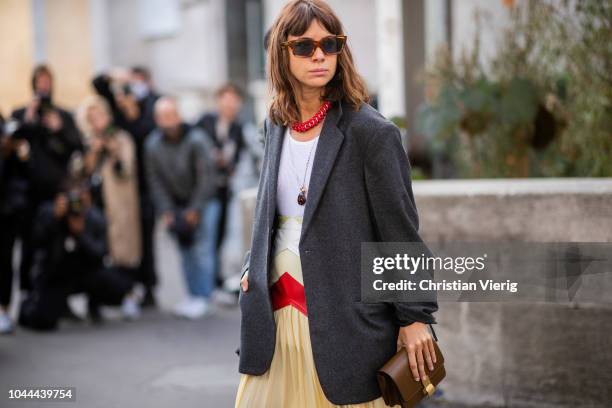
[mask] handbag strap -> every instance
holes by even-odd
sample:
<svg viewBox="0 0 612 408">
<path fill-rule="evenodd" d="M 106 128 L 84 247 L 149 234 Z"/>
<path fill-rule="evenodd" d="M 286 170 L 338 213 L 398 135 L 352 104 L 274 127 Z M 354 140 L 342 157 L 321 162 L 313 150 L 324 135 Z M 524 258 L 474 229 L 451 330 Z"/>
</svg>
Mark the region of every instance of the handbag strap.
<svg viewBox="0 0 612 408">
<path fill-rule="evenodd" d="M 431 330 L 433 337 L 436 342 L 438 342 L 438 339 L 436 334 L 433 328 L 432 324 L 429 324 L 429 326 Z"/>
</svg>

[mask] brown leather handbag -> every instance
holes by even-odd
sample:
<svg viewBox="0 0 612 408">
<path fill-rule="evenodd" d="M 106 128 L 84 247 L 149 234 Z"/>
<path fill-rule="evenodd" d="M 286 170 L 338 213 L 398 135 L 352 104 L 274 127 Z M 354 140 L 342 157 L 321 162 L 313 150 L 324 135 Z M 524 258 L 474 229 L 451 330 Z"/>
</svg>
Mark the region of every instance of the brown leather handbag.
<svg viewBox="0 0 612 408">
<path fill-rule="evenodd" d="M 438 346 L 436 337 L 434 332 L 434 347 L 436 355 L 436 363 L 434 363 L 434 369 L 430 371 L 426 364 L 425 370 L 428 374 L 427 378 L 422 378 L 421 381 L 415 381 L 410 369 L 407 351 L 402 347 L 377 373 L 377 378 L 385 403 L 389 406 L 394 406 L 399 405 L 403 408 L 409 408 L 413 407 L 421 400 L 425 397 L 433 395 L 437 386 L 445 376 L 444 359 Z"/>
</svg>

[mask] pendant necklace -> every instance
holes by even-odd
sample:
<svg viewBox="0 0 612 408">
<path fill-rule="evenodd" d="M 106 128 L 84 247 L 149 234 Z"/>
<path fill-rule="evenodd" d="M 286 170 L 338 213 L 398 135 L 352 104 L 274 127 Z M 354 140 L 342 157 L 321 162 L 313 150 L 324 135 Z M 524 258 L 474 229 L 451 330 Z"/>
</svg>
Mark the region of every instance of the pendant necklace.
<svg viewBox="0 0 612 408">
<path fill-rule="evenodd" d="M 301 184 L 299 188 L 299 191 L 297 199 L 298 204 L 303 206 L 306 202 L 306 194 L 307 190 L 305 186 L 306 177 L 311 157 L 314 147 L 318 144 L 318 140 L 311 144 L 312 145 L 310 150 L 305 168 L 304 176 Z M 289 144 L 290 148 L 290 154 L 292 157 L 292 166 L 294 166 L 296 162 L 294 158 L 293 149 L 291 146 L 291 140 Z M 299 185 L 300 181 L 299 176 L 297 171 L 294 167 L 296 177 Z"/>
<path fill-rule="evenodd" d="M 305 132 L 318 125 L 321 121 L 325 119 L 327 112 L 331 105 L 331 101 L 325 100 L 318 112 L 309 119 L 303 122 L 295 122 L 291 127 L 294 131 L 299 132 Z M 313 148 L 318 142 L 313 144 L 307 162 L 303 181 L 299 189 L 299 193 L 297 199 L 298 205 L 305 205 L 306 201 L 306 192 L 305 181 L 308 168 Z M 299 177 L 298 182 L 299 184 Z"/>
</svg>

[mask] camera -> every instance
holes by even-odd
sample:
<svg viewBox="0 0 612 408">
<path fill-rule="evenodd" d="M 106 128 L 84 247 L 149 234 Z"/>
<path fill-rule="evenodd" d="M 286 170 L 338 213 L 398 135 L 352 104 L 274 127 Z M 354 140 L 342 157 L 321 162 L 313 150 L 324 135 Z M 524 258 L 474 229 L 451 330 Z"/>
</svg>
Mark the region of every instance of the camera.
<svg viewBox="0 0 612 408">
<path fill-rule="evenodd" d="M 16 140 L 21 139 L 25 139 L 25 135 L 23 133 L 20 129 L 21 127 L 19 121 L 11 118 L 11 119 L 7 121 L 4 125 L 1 133 L 2 135 Z"/>
<path fill-rule="evenodd" d="M 83 202 L 81 198 L 81 195 L 79 191 L 70 191 L 67 196 L 68 200 L 68 216 L 80 216 L 83 212 Z"/>
<path fill-rule="evenodd" d="M 39 95 L 39 101 L 38 114 L 39 118 L 41 117 L 47 112 L 53 109 L 53 106 L 51 101 L 51 97 L 48 95 Z"/>
</svg>

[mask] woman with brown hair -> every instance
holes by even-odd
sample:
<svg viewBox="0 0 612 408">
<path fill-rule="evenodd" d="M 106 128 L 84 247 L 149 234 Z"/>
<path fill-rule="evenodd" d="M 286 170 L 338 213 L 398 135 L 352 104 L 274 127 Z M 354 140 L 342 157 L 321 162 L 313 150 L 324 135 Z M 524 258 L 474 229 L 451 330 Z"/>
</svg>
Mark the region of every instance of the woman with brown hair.
<svg viewBox="0 0 612 408">
<path fill-rule="evenodd" d="M 418 217 L 411 187 L 408 162 L 397 127 L 367 104 L 368 96 L 363 80 L 356 71 L 341 22 L 328 5 L 320 0 L 293 0 L 283 8 L 270 31 L 268 55 L 269 79 L 273 97 L 268 116 L 264 124 L 265 152 L 256 205 L 251 248 L 245 257 L 240 296 L 241 326 L 239 371 L 241 375 L 235 407 L 278 408 L 350 406 L 355 407 L 385 407 L 376 379 L 376 371 L 403 346 L 407 350 L 415 379 L 425 375 L 425 363 L 431 370 L 435 357 L 432 337 L 426 325 L 436 322 L 432 315 L 438 309 L 435 300 L 421 302 L 361 303 L 360 258 L 362 242 L 422 242 L 418 234 Z"/>
<path fill-rule="evenodd" d="M 94 95 L 86 98 L 79 107 L 77 114 L 77 122 L 81 131 L 85 138 L 84 143 L 87 147 L 83 162 L 84 173 L 92 180 L 92 187 L 96 193 L 96 204 L 102 207 L 107 221 L 107 239 L 111 264 L 115 268 L 125 274 L 132 281 L 136 275 L 136 269 L 140 266 L 141 258 L 140 214 L 135 146 L 129 134 L 113 125 L 110 107 L 102 97 Z M 121 306 L 125 318 L 134 319 L 140 316 L 137 292 L 128 295 Z"/>
</svg>

